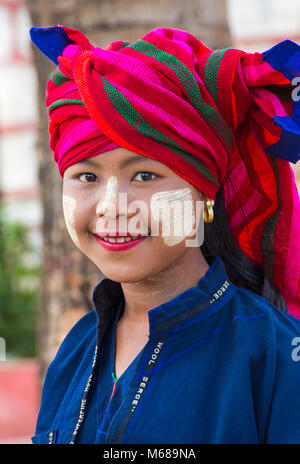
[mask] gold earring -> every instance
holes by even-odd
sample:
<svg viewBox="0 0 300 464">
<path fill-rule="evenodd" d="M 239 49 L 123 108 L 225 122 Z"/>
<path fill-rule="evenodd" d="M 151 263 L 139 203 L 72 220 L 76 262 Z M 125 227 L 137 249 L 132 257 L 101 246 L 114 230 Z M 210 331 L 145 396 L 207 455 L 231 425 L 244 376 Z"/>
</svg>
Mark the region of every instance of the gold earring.
<svg viewBox="0 0 300 464">
<path fill-rule="evenodd" d="M 214 203 L 214 201 L 208 198 L 204 206 L 203 214 L 204 222 L 209 223 L 210 223 L 213 221 L 214 215 L 213 209 Z"/>
</svg>

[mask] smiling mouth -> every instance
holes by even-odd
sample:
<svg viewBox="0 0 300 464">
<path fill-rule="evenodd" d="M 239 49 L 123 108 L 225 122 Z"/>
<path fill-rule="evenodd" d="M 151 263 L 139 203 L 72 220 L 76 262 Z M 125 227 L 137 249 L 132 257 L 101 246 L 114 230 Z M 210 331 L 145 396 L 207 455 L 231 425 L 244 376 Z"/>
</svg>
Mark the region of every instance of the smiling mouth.
<svg viewBox="0 0 300 464">
<path fill-rule="evenodd" d="M 108 236 L 110 235 L 101 236 L 97 234 L 93 234 L 96 235 L 94 236 L 106 242 L 113 243 L 124 243 L 132 241 L 137 240 L 143 237 L 147 237 L 149 235 L 139 235 L 133 236 L 129 235 L 123 236 L 119 235 L 115 236 Z"/>
</svg>

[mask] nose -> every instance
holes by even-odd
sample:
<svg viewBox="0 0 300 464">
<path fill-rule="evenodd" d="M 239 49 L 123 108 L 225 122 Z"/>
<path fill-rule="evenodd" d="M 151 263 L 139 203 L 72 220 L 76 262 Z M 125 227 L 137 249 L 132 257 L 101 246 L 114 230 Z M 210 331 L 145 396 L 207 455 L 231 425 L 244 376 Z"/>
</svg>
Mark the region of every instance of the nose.
<svg viewBox="0 0 300 464">
<path fill-rule="evenodd" d="M 96 215 L 100 218 L 114 219 L 120 215 L 124 215 L 127 216 L 128 207 L 127 206 L 127 192 L 120 192 L 118 179 L 114 176 L 111 176 L 108 180 L 106 186 L 105 196 L 97 203 L 96 210 Z"/>
<path fill-rule="evenodd" d="M 101 235 L 108 232 L 113 235 L 116 232 L 135 234 L 148 234 L 148 212 L 147 205 L 138 201 L 138 205 L 136 204 L 137 200 L 129 195 L 125 185 L 120 186 L 116 177 L 110 177 L 107 182 L 105 194 L 97 204 L 96 207 L 96 216 L 98 217 L 96 225 L 96 232 Z"/>
<path fill-rule="evenodd" d="M 106 190 L 104 199 L 101 199 L 97 204 L 96 212 L 97 216 L 101 217 L 107 214 L 107 209 L 109 214 L 111 214 L 115 208 L 116 206 L 117 191 L 118 187 L 118 182 L 116 177 L 112 176 L 113 177 L 110 177 L 106 185 Z"/>
</svg>

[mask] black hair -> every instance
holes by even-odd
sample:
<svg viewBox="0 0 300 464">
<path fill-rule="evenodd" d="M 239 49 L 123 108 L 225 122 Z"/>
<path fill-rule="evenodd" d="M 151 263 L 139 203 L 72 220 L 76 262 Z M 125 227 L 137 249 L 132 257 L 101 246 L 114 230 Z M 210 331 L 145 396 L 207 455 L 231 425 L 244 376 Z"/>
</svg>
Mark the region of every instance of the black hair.
<svg viewBox="0 0 300 464">
<path fill-rule="evenodd" d="M 214 212 L 214 217 L 212 223 L 204 223 L 204 241 L 201 248 L 203 254 L 217 254 L 222 260 L 229 278 L 235 285 L 245 288 L 263 297 L 268 301 L 283 311 L 288 312 L 286 301 L 280 291 L 276 286 L 265 274 L 263 268 L 246 254 L 240 247 L 231 230 L 225 207 L 223 190 L 221 186 L 217 193 L 215 203 L 213 208 Z"/>
</svg>

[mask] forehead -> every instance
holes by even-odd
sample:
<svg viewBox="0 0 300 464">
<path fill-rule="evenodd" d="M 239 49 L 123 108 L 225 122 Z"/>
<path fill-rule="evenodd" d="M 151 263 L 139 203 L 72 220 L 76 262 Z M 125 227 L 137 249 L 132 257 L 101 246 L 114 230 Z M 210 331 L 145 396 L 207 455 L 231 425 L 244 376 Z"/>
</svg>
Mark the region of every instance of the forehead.
<svg viewBox="0 0 300 464">
<path fill-rule="evenodd" d="M 112 167 L 121 169 L 134 164 L 147 164 L 171 170 L 167 165 L 149 156 L 143 155 L 120 147 L 112 149 L 73 164 L 68 169 L 74 167 L 88 167 L 88 166 L 100 169 L 104 171 Z"/>
<path fill-rule="evenodd" d="M 92 165 L 99 168 L 104 169 L 110 164 L 123 168 L 129 165 L 136 163 L 145 163 L 145 162 L 158 164 L 162 166 L 166 166 L 164 164 L 150 157 L 133 152 L 123 148 L 118 148 L 100 154 L 85 160 L 78 164 L 87 165 Z"/>
<path fill-rule="evenodd" d="M 74 170 L 91 168 L 96 169 L 102 172 L 111 173 L 111 175 L 115 175 L 119 171 L 121 172 L 128 167 L 133 166 L 141 166 L 141 169 L 159 169 L 171 176 L 177 174 L 165 164 L 148 156 L 139 154 L 135 152 L 120 147 L 99 154 L 73 164 L 66 169 L 65 173 L 74 171 Z"/>
</svg>

